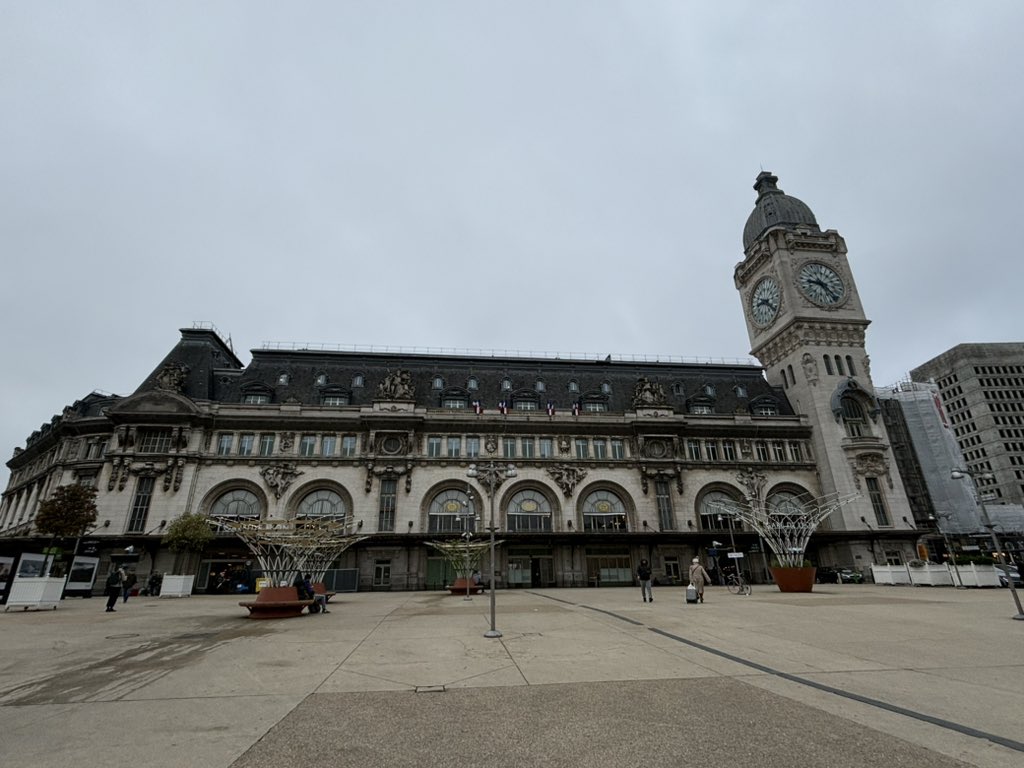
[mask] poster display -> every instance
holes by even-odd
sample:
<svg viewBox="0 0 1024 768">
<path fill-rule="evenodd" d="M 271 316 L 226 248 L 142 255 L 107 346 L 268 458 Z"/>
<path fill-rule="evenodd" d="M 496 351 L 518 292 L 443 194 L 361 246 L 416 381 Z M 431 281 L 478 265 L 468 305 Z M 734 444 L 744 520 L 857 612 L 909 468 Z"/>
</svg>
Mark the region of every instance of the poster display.
<svg viewBox="0 0 1024 768">
<path fill-rule="evenodd" d="M 22 553 L 17 569 L 16 578 L 40 578 L 46 576 L 46 565 L 49 558 L 47 555 L 31 553 Z"/>
<path fill-rule="evenodd" d="M 95 580 L 99 562 L 99 558 L 79 555 L 74 557 L 65 589 L 69 592 L 91 592 Z"/>
<path fill-rule="evenodd" d="M 11 570 L 13 566 L 14 558 L 9 556 L 0 556 L 0 595 L 6 590 L 7 583 L 11 576 Z"/>
</svg>

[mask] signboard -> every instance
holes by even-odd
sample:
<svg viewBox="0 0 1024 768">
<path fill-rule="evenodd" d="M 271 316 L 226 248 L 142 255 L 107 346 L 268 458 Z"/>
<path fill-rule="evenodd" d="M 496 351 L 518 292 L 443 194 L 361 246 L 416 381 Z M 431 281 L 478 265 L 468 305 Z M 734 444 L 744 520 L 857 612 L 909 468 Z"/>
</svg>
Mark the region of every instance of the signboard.
<svg viewBox="0 0 1024 768">
<path fill-rule="evenodd" d="M 71 566 L 66 587 L 67 591 L 78 591 L 91 592 L 98 568 L 99 558 L 95 557 L 76 556 Z"/>
<path fill-rule="evenodd" d="M 0 594 L 2 594 L 6 588 L 10 576 L 14 558 L 9 556 L 0 557 Z"/>
<path fill-rule="evenodd" d="M 740 559 L 744 557 L 744 553 L 740 552 L 731 552 L 727 554 L 729 559 Z"/>
</svg>

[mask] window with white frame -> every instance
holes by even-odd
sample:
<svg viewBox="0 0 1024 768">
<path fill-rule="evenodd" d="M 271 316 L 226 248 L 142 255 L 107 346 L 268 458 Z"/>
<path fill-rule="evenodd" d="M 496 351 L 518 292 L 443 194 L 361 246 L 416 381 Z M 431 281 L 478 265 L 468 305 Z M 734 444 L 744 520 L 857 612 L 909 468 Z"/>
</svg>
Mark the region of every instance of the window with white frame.
<svg viewBox="0 0 1024 768">
<path fill-rule="evenodd" d="M 719 456 L 718 445 L 716 441 L 710 440 L 706 440 L 704 443 L 704 451 L 708 461 L 719 461 Z"/>
<path fill-rule="evenodd" d="M 607 444 L 605 439 L 601 439 L 595 438 L 592 442 L 594 459 L 603 459 L 607 458 Z"/>
<path fill-rule="evenodd" d="M 759 441 L 755 445 L 757 460 L 763 462 L 769 461 L 769 452 L 767 444 L 765 442 Z"/>
<path fill-rule="evenodd" d="M 344 457 L 352 457 L 356 455 L 357 451 L 357 438 L 353 435 L 342 435 L 341 450 L 341 455 Z"/>
<path fill-rule="evenodd" d="M 325 435 L 321 440 L 321 455 L 328 457 L 334 456 L 337 451 L 337 437 L 334 435 Z"/>
<path fill-rule="evenodd" d="M 238 452 L 240 456 L 250 456 L 253 454 L 255 443 L 255 435 L 251 433 L 244 433 L 240 435 L 239 440 Z"/>
<path fill-rule="evenodd" d="M 502 440 L 503 446 L 503 458 L 516 458 L 516 439 L 511 437 L 507 437 Z"/>
<path fill-rule="evenodd" d="M 602 532 L 628 532 L 627 518 L 625 506 L 617 494 L 609 490 L 602 489 L 591 492 L 584 500 L 582 506 L 583 526 L 585 531 Z"/>
<path fill-rule="evenodd" d="M 380 495 L 378 521 L 378 532 L 384 532 L 394 531 L 397 500 L 397 479 L 384 477 L 380 482 Z"/>
<path fill-rule="evenodd" d="M 225 455 L 229 455 L 232 451 L 234 440 L 234 435 L 231 433 L 222 433 L 218 435 L 217 444 L 217 455 L 223 456 Z"/>
<path fill-rule="evenodd" d="M 697 461 L 702 460 L 700 442 L 695 439 L 689 439 L 687 442 L 687 451 L 690 460 Z"/>
<path fill-rule="evenodd" d="M 442 491 L 433 498 L 428 508 L 428 529 L 430 533 L 449 532 L 460 533 L 464 531 L 475 531 L 475 518 L 477 513 L 473 498 L 461 489 L 448 489 Z"/>
<path fill-rule="evenodd" d="M 247 394 L 243 394 L 241 400 L 242 404 L 252 405 L 257 404 L 268 404 L 270 401 L 270 397 L 268 394 L 258 393 L 249 393 Z"/>
<path fill-rule="evenodd" d="M 478 458 L 480 455 L 480 440 L 479 436 L 467 436 L 466 441 L 466 455 L 470 458 Z"/>
<path fill-rule="evenodd" d="M 347 508 L 345 502 L 337 492 L 327 489 L 320 489 L 307 494 L 300 502 L 296 515 L 297 519 L 313 518 L 318 519 L 327 519 L 337 522 L 344 522 L 347 515 Z"/>
<path fill-rule="evenodd" d="M 446 455 L 450 458 L 458 458 L 461 453 L 461 444 L 462 440 L 460 436 L 449 436 L 447 439 L 447 446 Z"/>
<path fill-rule="evenodd" d="M 523 437 L 520 441 L 521 454 L 523 458 L 534 458 L 535 454 L 535 439 L 531 437 Z"/>
<path fill-rule="evenodd" d="M 614 459 L 625 459 L 625 449 L 623 440 L 619 439 L 613 439 L 610 441 L 611 453 L 611 457 Z"/>
<path fill-rule="evenodd" d="M 440 436 L 428 436 L 427 443 L 427 457 L 437 458 L 441 456 L 442 446 L 442 440 Z"/>
<path fill-rule="evenodd" d="M 736 450 L 734 441 L 730 440 L 726 440 L 722 442 L 723 456 L 726 461 L 736 461 Z"/>
<path fill-rule="evenodd" d="M 575 449 L 575 454 L 577 459 L 585 459 L 589 458 L 589 441 L 586 439 L 577 439 L 574 441 Z"/>
<path fill-rule="evenodd" d="M 273 454 L 273 452 L 275 441 L 275 434 L 265 433 L 260 435 L 260 456 L 269 456 Z"/>
<path fill-rule="evenodd" d="M 305 457 L 310 457 L 315 454 L 316 440 L 316 436 L 311 434 L 305 434 L 300 437 L 299 455 Z"/>
<path fill-rule="evenodd" d="M 552 512 L 550 503 L 546 497 L 537 490 L 526 489 L 515 493 L 509 501 L 507 509 L 507 530 L 517 532 L 528 532 L 551 531 L 551 524 Z"/>
<path fill-rule="evenodd" d="M 542 437 L 539 441 L 539 454 L 540 458 L 552 458 L 554 454 L 553 445 L 553 439 L 549 437 Z"/>
</svg>

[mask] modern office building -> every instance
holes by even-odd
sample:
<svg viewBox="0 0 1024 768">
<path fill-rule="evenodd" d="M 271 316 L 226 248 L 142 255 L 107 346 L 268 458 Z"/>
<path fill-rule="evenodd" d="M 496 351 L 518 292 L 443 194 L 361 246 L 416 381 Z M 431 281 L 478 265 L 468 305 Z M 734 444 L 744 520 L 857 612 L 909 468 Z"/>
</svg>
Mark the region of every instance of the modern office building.
<svg viewBox="0 0 1024 768">
<path fill-rule="evenodd" d="M 723 499 L 787 505 L 829 493 L 853 498 L 822 524 L 807 553 L 817 564 L 866 568 L 873 562 L 900 562 L 915 557 L 916 530 L 874 391 L 864 344 L 866 320 L 840 235 L 820 230 L 808 206 L 777 189 L 775 176 L 760 174 L 757 201 L 743 232 L 744 258 L 734 272 L 754 351 L 761 364 L 564 355 L 444 354 L 407 350 L 370 350 L 267 344 L 243 362 L 215 328 L 202 324 L 185 330 L 134 393 L 123 397 L 91 393 L 43 425 L 8 462 L 12 475 L 0 505 L 0 546 L 30 543 L 38 505 L 63 483 L 87 483 L 97 487 L 100 524 L 91 540 L 104 576 L 110 554 L 130 546 L 149 555 L 138 568 L 168 571 L 174 558 L 159 544 L 163 529 L 182 512 L 246 518 L 328 517 L 346 522 L 360 541 L 341 556 L 337 568 L 357 571 L 362 589 L 441 589 L 454 575 L 429 542 L 484 535 L 493 508 L 501 543 L 496 562 L 498 586 L 599 586 L 631 583 L 639 558 L 648 558 L 659 581 L 679 582 L 693 556 L 724 564 L 730 548 L 745 552 L 745 567 L 756 581 L 764 577 L 768 560 L 759 537 L 720 512 Z M 238 539 L 221 533 L 203 556 L 196 588 L 207 588 L 210 574 L 252 560 Z M 515 475 L 490 488 L 470 466 L 515 466 Z"/>
</svg>

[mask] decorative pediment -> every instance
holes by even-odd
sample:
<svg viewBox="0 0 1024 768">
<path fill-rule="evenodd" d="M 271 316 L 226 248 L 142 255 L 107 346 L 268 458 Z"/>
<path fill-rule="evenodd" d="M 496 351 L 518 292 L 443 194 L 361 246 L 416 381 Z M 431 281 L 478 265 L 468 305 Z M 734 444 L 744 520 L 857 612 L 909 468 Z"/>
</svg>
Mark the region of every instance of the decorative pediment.
<svg viewBox="0 0 1024 768">
<path fill-rule="evenodd" d="M 632 402 L 633 407 L 651 407 L 666 405 L 666 396 L 662 384 L 656 382 L 652 382 L 645 377 L 640 377 L 635 384 Z"/>
<path fill-rule="evenodd" d="M 884 454 L 877 452 L 862 453 L 849 458 L 849 464 L 853 473 L 855 484 L 859 491 L 861 487 L 861 478 L 867 476 L 884 477 L 889 488 L 893 489 L 894 485 L 889 467 L 889 463 Z"/>
<path fill-rule="evenodd" d="M 139 417 L 167 417 L 171 416 L 182 417 L 198 416 L 199 410 L 191 400 L 180 394 L 166 390 L 151 390 L 127 397 L 107 409 L 107 414 L 111 420 L 117 423 L 145 420 Z"/>
</svg>

